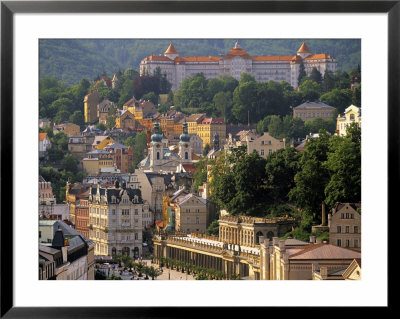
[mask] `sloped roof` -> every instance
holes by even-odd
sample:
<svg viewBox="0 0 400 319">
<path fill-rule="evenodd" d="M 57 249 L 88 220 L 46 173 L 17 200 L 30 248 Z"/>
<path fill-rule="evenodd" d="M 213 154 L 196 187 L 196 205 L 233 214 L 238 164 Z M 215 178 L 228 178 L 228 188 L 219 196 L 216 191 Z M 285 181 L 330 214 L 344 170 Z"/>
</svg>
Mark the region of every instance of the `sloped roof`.
<svg viewBox="0 0 400 319">
<path fill-rule="evenodd" d="M 46 133 L 39 133 L 39 141 L 43 141 L 46 137 L 48 134 Z"/>
<path fill-rule="evenodd" d="M 301 46 L 297 52 L 300 53 L 311 53 L 311 52 L 306 43 L 304 41 Z"/>
<path fill-rule="evenodd" d="M 319 259 L 353 259 L 361 257 L 361 253 L 346 248 L 340 247 L 331 244 L 322 243 L 318 244 L 310 245 L 288 256 L 290 260 Z"/>
<path fill-rule="evenodd" d="M 178 54 L 178 52 L 173 45 L 171 41 L 170 44 L 168 48 L 167 49 L 164 54 Z"/>
</svg>

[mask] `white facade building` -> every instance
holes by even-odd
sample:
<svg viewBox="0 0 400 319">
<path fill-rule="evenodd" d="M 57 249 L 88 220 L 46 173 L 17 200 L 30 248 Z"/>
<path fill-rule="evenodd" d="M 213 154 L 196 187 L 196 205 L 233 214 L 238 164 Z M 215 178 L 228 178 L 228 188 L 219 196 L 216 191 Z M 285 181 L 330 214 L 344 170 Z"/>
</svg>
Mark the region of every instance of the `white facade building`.
<svg viewBox="0 0 400 319">
<path fill-rule="evenodd" d="M 207 79 L 216 78 L 222 74 L 230 75 L 239 80 L 241 73 L 245 72 L 253 75 L 258 82 L 266 82 L 270 80 L 279 81 L 285 81 L 291 84 L 292 88 L 297 88 L 298 84 L 298 77 L 301 63 L 303 63 L 306 73 L 309 75 L 314 67 L 323 75 L 328 70 L 336 72 L 337 64 L 336 60 L 331 56 L 325 53 L 317 54 L 313 54 L 304 41 L 295 55 L 285 56 L 250 56 L 237 42 L 227 55 L 223 56 L 192 56 L 188 57 L 180 56 L 178 52 L 171 42 L 168 48 L 163 55 L 152 55 L 144 58 L 140 64 L 140 75 L 152 75 L 158 66 L 161 70 L 161 74 L 166 74 L 167 79 L 172 85 L 172 90 L 178 89 L 181 83 L 185 78 L 190 77 L 198 73 L 203 73 Z"/>
</svg>

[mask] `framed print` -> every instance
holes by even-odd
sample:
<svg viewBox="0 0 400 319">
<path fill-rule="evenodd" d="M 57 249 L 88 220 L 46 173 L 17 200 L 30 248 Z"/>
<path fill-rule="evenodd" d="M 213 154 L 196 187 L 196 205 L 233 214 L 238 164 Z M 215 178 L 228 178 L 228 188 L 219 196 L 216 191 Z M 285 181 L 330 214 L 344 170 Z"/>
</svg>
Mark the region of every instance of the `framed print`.
<svg viewBox="0 0 400 319">
<path fill-rule="evenodd" d="M 395 184 L 398 180 L 399 57 L 400 1 L 1 1 L 1 316 L 7 318 L 102 317 L 131 318 L 183 317 L 200 306 L 218 315 L 248 307 L 287 307 L 299 312 L 310 307 L 378 307 L 389 310 L 389 225 L 389 211 L 394 210 Z M 324 165 L 312 166 L 299 154 L 290 185 L 282 190 L 254 171 L 272 164 L 266 159 L 279 149 L 291 149 L 321 138 L 338 141 L 329 143 L 340 150 L 325 154 Z M 301 179 L 300 167 L 308 167 L 309 173 L 336 172 L 339 162 L 345 172 L 306 193 L 307 183 L 293 191 Z M 360 122 L 352 127 L 360 138 L 345 145 L 346 113 Z M 301 123 L 301 133 L 273 133 L 273 123 Z M 294 207 L 307 213 L 309 231 L 301 234 Z M 258 215 L 249 206 L 253 204 L 268 208 L 276 215 Z M 342 187 L 359 176 L 343 203 Z M 241 162 L 243 171 L 233 170 L 240 157 L 254 162 Z M 312 193 L 323 194 L 311 204 L 305 198 Z M 318 256 L 338 254 L 334 259 L 318 257 L 314 247 L 324 249 Z M 238 145 L 232 138 L 241 132 L 247 136 Z M 231 92 L 222 81 L 222 73 L 231 80 Z M 329 128 L 310 125 L 316 117 Z M 290 206 L 272 205 L 268 200 L 287 204 L 290 189 Z M 354 160 L 357 173 L 348 173 Z M 245 145 L 244 153 L 231 152 Z M 218 179 L 221 170 L 230 178 Z M 336 84 L 329 86 L 329 73 Z M 217 164 L 220 153 L 225 164 Z M 216 220 L 215 229 L 209 228 L 212 220 Z M 39 220 L 37 213 L 39 179 Z M 210 199 L 218 201 L 218 211 Z M 264 185 L 250 188 L 241 185 Z M 363 130 L 361 134 L 361 100 Z"/>
</svg>

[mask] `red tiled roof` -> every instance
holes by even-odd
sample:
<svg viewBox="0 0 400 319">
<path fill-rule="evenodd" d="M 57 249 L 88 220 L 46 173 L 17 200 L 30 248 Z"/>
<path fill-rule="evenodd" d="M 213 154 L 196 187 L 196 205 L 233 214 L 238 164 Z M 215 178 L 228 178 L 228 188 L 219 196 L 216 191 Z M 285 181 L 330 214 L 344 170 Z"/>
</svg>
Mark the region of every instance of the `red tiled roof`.
<svg viewBox="0 0 400 319">
<path fill-rule="evenodd" d="M 165 56 L 161 55 L 153 55 L 149 56 L 143 59 L 146 61 L 172 61 L 171 59 Z"/>
<path fill-rule="evenodd" d="M 197 170 L 195 166 L 192 164 L 184 164 L 182 165 L 186 172 L 195 172 Z"/>
<path fill-rule="evenodd" d="M 288 61 L 293 59 L 295 57 L 293 56 L 252 56 L 254 57 L 250 57 L 255 61 Z"/>
<path fill-rule="evenodd" d="M 201 123 L 202 124 L 224 124 L 224 119 L 212 118 L 204 118 Z"/>
<path fill-rule="evenodd" d="M 311 52 L 306 43 L 304 42 L 303 42 L 299 50 L 297 51 L 300 53 L 311 53 Z"/>
<path fill-rule="evenodd" d="M 169 46 L 165 52 L 164 54 L 178 54 L 178 52 L 173 45 L 172 42 L 171 42 Z"/>
<path fill-rule="evenodd" d="M 47 133 L 39 133 L 39 141 L 43 141 L 47 135 Z"/>
<path fill-rule="evenodd" d="M 234 58 L 235 56 L 239 56 L 243 58 L 251 58 L 247 52 L 243 49 L 240 47 L 234 47 L 236 48 L 232 48 L 229 53 L 225 56 L 225 60 L 226 59 Z"/>
<path fill-rule="evenodd" d="M 329 59 L 333 58 L 331 56 L 324 53 L 320 53 L 322 54 L 315 54 L 307 57 L 303 60 L 323 59 Z"/>
</svg>

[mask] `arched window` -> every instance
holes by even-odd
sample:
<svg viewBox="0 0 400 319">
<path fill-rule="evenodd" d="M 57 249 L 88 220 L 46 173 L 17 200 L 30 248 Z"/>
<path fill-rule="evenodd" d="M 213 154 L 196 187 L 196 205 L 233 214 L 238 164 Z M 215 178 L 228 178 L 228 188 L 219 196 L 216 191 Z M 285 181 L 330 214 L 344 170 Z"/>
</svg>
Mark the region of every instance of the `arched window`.
<svg viewBox="0 0 400 319">
<path fill-rule="evenodd" d="M 188 152 L 185 152 L 185 158 L 187 161 L 188 157 Z"/>
<path fill-rule="evenodd" d="M 274 233 L 271 231 L 270 230 L 267 234 L 267 238 L 271 240 L 274 236 Z"/>
<path fill-rule="evenodd" d="M 161 159 L 160 158 L 160 155 L 158 151 L 157 153 L 157 160 Z"/>
<path fill-rule="evenodd" d="M 263 234 L 261 231 L 258 231 L 256 234 L 256 244 L 259 244 L 259 237 L 264 235 Z"/>
</svg>

